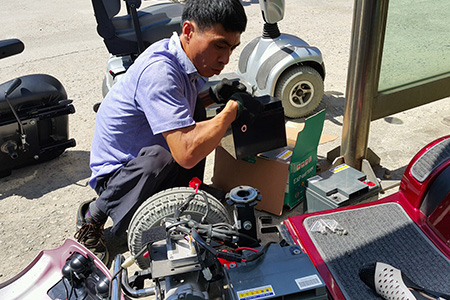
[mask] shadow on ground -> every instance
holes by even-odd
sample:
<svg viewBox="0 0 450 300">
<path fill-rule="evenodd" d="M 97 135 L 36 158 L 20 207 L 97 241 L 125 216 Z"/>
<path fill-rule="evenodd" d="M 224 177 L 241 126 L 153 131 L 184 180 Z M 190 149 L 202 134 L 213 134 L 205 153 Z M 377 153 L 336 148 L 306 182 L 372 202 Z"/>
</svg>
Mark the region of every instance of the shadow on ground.
<svg viewBox="0 0 450 300">
<path fill-rule="evenodd" d="M 50 161 L 25 167 L 12 171 L 12 174 L 6 177 L 0 178 L 0 184 L 2 188 L 0 192 L 0 201 L 11 196 L 16 195 L 31 199 L 39 198 L 49 192 L 74 184 L 83 185 L 87 185 L 87 181 L 90 176 L 89 161 L 89 151 L 66 151 L 60 156 Z"/>
<path fill-rule="evenodd" d="M 338 121 L 343 118 L 345 106 L 345 98 L 343 94 L 339 92 L 333 91 L 328 91 L 324 93 L 322 100 L 317 108 L 308 116 L 295 119 L 286 118 L 286 120 L 298 123 L 304 123 L 305 119 L 310 116 L 315 114 L 323 110 L 326 110 L 326 119 L 330 121 L 334 124 L 338 126 L 343 126 L 342 121 Z"/>
</svg>

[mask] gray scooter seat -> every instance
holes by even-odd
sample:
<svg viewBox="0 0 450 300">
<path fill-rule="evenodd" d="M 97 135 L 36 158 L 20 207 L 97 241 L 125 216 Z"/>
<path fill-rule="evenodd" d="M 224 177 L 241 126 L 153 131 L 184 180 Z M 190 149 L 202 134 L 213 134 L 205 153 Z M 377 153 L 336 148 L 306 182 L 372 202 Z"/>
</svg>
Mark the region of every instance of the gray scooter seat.
<svg viewBox="0 0 450 300">
<path fill-rule="evenodd" d="M 176 3 L 161 3 L 159 4 L 149 6 L 142 9 L 137 12 L 142 33 L 142 37 L 145 44 L 149 45 L 155 42 L 171 35 L 175 31 L 180 32 L 181 28 L 181 18 L 183 7 L 183 5 Z M 131 41 L 137 41 L 132 18 L 129 14 L 124 16 L 120 16 L 112 18 L 112 22 L 116 30 L 116 34 L 119 38 Z"/>
</svg>

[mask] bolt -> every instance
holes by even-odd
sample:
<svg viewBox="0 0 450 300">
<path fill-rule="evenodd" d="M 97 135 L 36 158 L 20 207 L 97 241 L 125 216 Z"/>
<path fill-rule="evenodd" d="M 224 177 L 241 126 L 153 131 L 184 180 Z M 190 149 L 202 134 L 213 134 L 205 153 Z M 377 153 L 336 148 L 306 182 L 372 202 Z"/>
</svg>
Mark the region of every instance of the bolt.
<svg viewBox="0 0 450 300">
<path fill-rule="evenodd" d="M 34 159 L 37 160 L 39 159 L 39 156 L 38 155 L 34 155 Z"/>
<path fill-rule="evenodd" d="M 243 228 L 246 230 L 250 230 L 252 227 L 252 223 L 249 221 L 245 221 L 243 224 Z"/>
<path fill-rule="evenodd" d="M 30 125 L 35 125 L 36 123 L 34 119 L 33 118 L 30 122 Z"/>
<path fill-rule="evenodd" d="M 294 256 L 295 255 L 301 254 L 301 251 L 298 249 L 294 249 L 293 252 Z"/>
</svg>

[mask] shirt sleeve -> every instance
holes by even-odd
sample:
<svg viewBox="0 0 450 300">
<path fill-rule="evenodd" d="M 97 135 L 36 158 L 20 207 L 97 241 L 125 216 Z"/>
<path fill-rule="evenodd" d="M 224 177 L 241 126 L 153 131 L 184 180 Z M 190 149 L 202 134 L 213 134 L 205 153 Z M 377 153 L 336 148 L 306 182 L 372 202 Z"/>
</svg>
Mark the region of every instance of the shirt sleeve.
<svg viewBox="0 0 450 300">
<path fill-rule="evenodd" d="M 193 110 L 186 95 L 190 94 L 186 90 L 190 88 L 188 76 L 184 72 L 180 71 L 172 61 L 162 59 L 154 62 L 145 68 L 141 73 L 136 90 L 136 100 L 138 108 L 143 111 L 154 134 L 157 134 L 189 126 L 194 124 L 193 115 Z"/>
</svg>

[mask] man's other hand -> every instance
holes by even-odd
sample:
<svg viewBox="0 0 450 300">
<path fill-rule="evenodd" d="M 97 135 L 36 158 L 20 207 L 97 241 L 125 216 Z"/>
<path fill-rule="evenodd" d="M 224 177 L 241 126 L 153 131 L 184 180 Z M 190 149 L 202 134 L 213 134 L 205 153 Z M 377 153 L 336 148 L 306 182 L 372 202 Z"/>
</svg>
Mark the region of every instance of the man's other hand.
<svg viewBox="0 0 450 300">
<path fill-rule="evenodd" d="M 209 92 L 210 97 L 212 98 L 215 103 L 221 104 L 225 104 L 231 97 L 234 93 L 238 93 L 245 92 L 246 88 L 244 84 L 243 84 L 237 80 L 232 81 L 226 78 L 224 78 L 216 85 L 212 87 L 210 87 Z"/>
<path fill-rule="evenodd" d="M 251 126 L 254 122 L 258 116 L 264 109 L 264 105 L 260 102 L 247 93 L 236 93 L 231 96 L 231 99 L 236 101 L 238 104 L 237 114 L 234 122 L 240 126 L 246 125 L 247 126 Z"/>
</svg>

